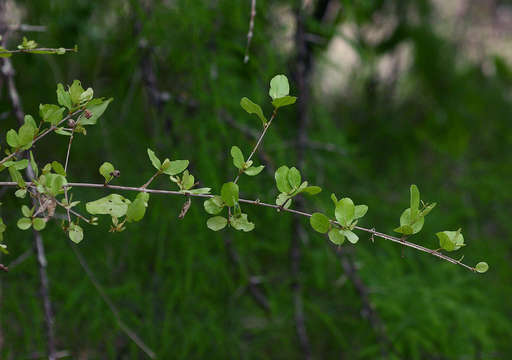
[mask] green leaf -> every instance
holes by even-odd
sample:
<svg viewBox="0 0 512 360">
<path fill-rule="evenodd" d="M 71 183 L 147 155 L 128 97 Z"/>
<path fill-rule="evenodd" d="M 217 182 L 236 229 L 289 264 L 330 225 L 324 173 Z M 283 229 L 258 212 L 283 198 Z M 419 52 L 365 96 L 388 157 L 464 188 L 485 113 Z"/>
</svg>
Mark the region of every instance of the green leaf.
<svg viewBox="0 0 512 360">
<path fill-rule="evenodd" d="M 233 159 L 233 163 L 236 168 L 241 169 L 244 167 L 245 160 L 242 152 L 237 146 L 232 146 L 231 150 L 230 152 Z"/>
<path fill-rule="evenodd" d="M 210 229 L 214 231 L 218 231 L 224 228 L 227 224 L 227 219 L 221 216 L 216 216 L 208 219 L 207 223 L 207 227 Z"/>
<path fill-rule="evenodd" d="M 263 124 L 264 126 L 267 122 L 267 120 L 263 113 L 263 112 L 260 106 L 252 101 L 246 97 L 243 97 L 240 102 L 240 106 L 248 113 L 251 114 L 255 114 L 259 117 Z"/>
<path fill-rule="evenodd" d="M 299 170 L 294 167 L 293 167 L 289 169 L 288 176 L 288 181 L 292 188 L 293 189 L 294 189 L 298 188 L 301 184 L 301 175 L 299 171 Z"/>
<path fill-rule="evenodd" d="M 292 196 L 290 196 L 285 193 L 280 193 L 276 199 L 276 205 L 281 206 L 282 206 L 286 209 L 287 209 L 291 206 L 292 200 Z"/>
<path fill-rule="evenodd" d="M 44 122 L 48 122 L 52 124 L 53 125 L 57 125 L 62 119 L 65 108 L 52 104 L 40 104 L 39 109 L 40 115 Z"/>
<path fill-rule="evenodd" d="M 6 136 L 6 140 L 9 146 L 10 146 L 13 148 L 17 148 L 21 146 L 21 145 L 18 139 L 18 135 L 16 131 L 14 129 L 10 129 L 7 133 Z"/>
<path fill-rule="evenodd" d="M 209 214 L 214 215 L 215 215 L 219 214 L 222 210 L 224 206 L 222 198 L 217 195 L 207 200 L 203 203 L 205 211 Z"/>
<path fill-rule="evenodd" d="M 31 166 L 34 172 L 36 178 L 38 178 L 39 174 L 39 170 L 36 162 L 33 155 L 32 151 L 30 151 L 30 160 Z"/>
<path fill-rule="evenodd" d="M 129 205 L 126 214 L 126 220 L 129 222 L 135 222 L 139 221 L 144 217 L 148 204 L 149 198 L 149 194 L 144 192 L 140 192 L 136 197 L 134 201 Z"/>
<path fill-rule="evenodd" d="M 152 150 L 148 148 L 147 151 L 149 158 L 154 167 L 158 170 L 160 170 L 161 166 L 162 166 L 161 161 L 157 158 L 155 154 Z"/>
<path fill-rule="evenodd" d="M 484 273 L 488 271 L 489 267 L 487 263 L 485 262 L 480 262 L 475 266 L 475 270 L 480 273 Z"/>
<path fill-rule="evenodd" d="M 356 207 L 355 205 L 354 219 L 358 219 L 363 217 L 367 212 L 368 210 L 368 206 L 366 205 L 357 205 Z"/>
<path fill-rule="evenodd" d="M 312 214 L 310 218 L 310 224 L 314 230 L 320 233 L 326 233 L 329 231 L 330 225 L 329 218 L 323 214 L 318 212 Z"/>
<path fill-rule="evenodd" d="M 261 165 L 256 167 L 252 166 L 250 167 L 245 170 L 244 173 L 249 176 L 255 176 L 259 174 L 264 168 L 265 166 L 263 165 Z"/>
<path fill-rule="evenodd" d="M 282 107 L 294 104 L 296 102 L 297 98 L 298 97 L 290 96 L 285 96 L 281 98 L 278 98 L 272 101 L 272 105 L 277 109 L 281 107 Z"/>
<path fill-rule="evenodd" d="M 13 167 L 9 167 L 8 169 L 10 176 L 12 180 L 13 181 L 17 183 L 19 187 L 23 188 L 27 187 L 26 186 L 25 182 L 20 172 L 14 168 Z"/>
<path fill-rule="evenodd" d="M 456 251 L 466 244 L 464 244 L 464 238 L 460 230 L 454 231 L 444 231 L 436 233 L 436 235 L 439 239 L 441 248 L 447 251 Z"/>
<path fill-rule="evenodd" d="M 7 168 L 11 168 L 11 167 L 16 170 L 21 170 L 25 169 L 28 165 L 28 160 L 26 159 L 21 159 L 23 160 L 15 161 L 7 161 L 2 165 L 5 166 Z"/>
<path fill-rule="evenodd" d="M 46 223 L 45 219 L 37 217 L 33 219 L 33 226 L 35 230 L 40 231 L 44 229 L 46 225 Z"/>
<path fill-rule="evenodd" d="M 18 138 L 19 146 L 31 145 L 37 130 L 31 123 L 25 123 L 25 124 L 21 126 L 18 132 Z"/>
<path fill-rule="evenodd" d="M 66 175 L 66 173 L 64 169 L 63 165 L 56 161 L 53 161 L 51 164 L 54 171 L 56 173 L 65 177 Z"/>
<path fill-rule="evenodd" d="M 115 169 L 114 167 L 111 163 L 107 162 L 105 162 L 100 166 L 99 171 L 99 173 L 105 178 L 105 182 L 107 183 L 111 181 L 113 177 L 112 173 L 116 170 Z"/>
<path fill-rule="evenodd" d="M 32 225 L 32 220 L 29 218 L 23 217 L 19 219 L 17 223 L 17 227 L 22 230 L 26 230 L 30 228 Z"/>
<path fill-rule="evenodd" d="M 192 188 L 194 186 L 195 180 L 194 176 L 187 171 L 189 170 L 185 170 L 183 173 L 182 178 L 182 185 L 183 189 L 181 190 L 188 190 Z"/>
<path fill-rule="evenodd" d="M 92 88 L 90 86 L 88 89 L 83 92 L 80 96 L 79 100 L 80 104 L 84 104 L 91 100 L 92 100 L 94 92 Z"/>
<path fill-rule="evenodd" d="M 412 227 L 408 225 L 403 225 L 394 229 L 395 232 L 400 233 L 405 235 L 409 235 L 413 234 L 413 230 L 414 231 Z"/>
<path fill-rule="evenodd" d="M 86 203 L 86 209 L 89 213 L 94 215 L 101 214 L 109 214 L 115 217 L 121 217 L 125 215 L 128 209 L 128 207 L 131 201 L 118 194 L 112 194 L 105 197 L 99 199 L 95 201 Z"/>
<path fill-rule="evenodd" d="M 205 187 L 207 188 L 202 188 L 192 189 L 188 190 L 189 193 L 194 194 L 209 194 L 211 190 L 211 188 Z"/>
<path fill-rule="evenodd" d="M 344 243 L 345 237 L 342 232 L 338 229 L 337 229 L 334 228 L 329 231 L 328 236 L 331 242 L 332 242 L 337 245 L 340 245 Z"/>
<path fill-rule="evenodd" d="M 33 216 L 34 209 L 30 209 L 27 205 L 22 205 L 21 210 L 23 215 L 28 218 Z"/>
<path fill-rule="evenodd" d="M 68 235 L 71 241 L 72 241 L 76 244 L 80 243 L 83 239 L 83 230 L 80 226 L 73 223 L 71 223 L 69 228 Z"/>
<path fill-rule="evenodd" d="M 189 160 L 175 160 L 169 162 L 169 165 L 166 170 L 163 171 L 165 174 L 173 176 L 178 174 L 182 172 L 187 168 L 189 164 Z"/>
<path fill-rule="evenodd" d="M 415 234 L 419 232 L 420 232 L 423 227 L 424 223 L 424 217 L 421 217 L 417 216 L 414 220 L 411 216 L 411 209 L 409 208 L 405 210 L 404 211 L 400 218 L 400 223 L 401 227 L 404 226 L 408 226 L 412 229 L 412 233 L 411 234 Z"/>
<path fill-rule="evenodd" d="M 79 105 L 80 103 L 80 97 L 84 90 L 81 85 L 81 82 L 78 80 L 74 80 L 72 84 L 69 88 L 69 92 L 72 104 L 75 105 Z"/>
<path fill-rule="evenodd" d="M 233 206 L 238 202 L 239 194 L 239 189 L 238 185 L 232 182 L 224 183 L 221 189 L 221 196 L 225 203 L 229 206 Z"/>
<path fill-rule="evenodd" d="M 410 200 L 411 218 L 414 219 L 418 216 L 418 212 L 420 200 L 420 194 L 417 186 L 413 184 L 410 188 Z"/>
<path fill-rule="evenodd" d="M 242 214 L 239 215 L 241 216 L 231 216 L 230 221 L 230 225 L 235 229 L 241 231 L 248 232 L 252 231 L 255 227 L 254 223 L 248 221 L 247 214 Z"/>
<path fill-rule="evenodd" d="M 288 178 L 288 174 L 290 170 L 287 166 L 282 166 L 276 170 L 275 175 L 276 184 L 279 191 L 283 193 L 287 193 L 291 192 L 292 189 L 289 183 Z"/>
<path fill-rule="evenodd" d="M 54 132 L 57 134 L 65 136 L 70 136 L 73 134 L 70 132 L 65 130 L 61 127 L 57 128 Z"/>
<path fill-rule="evenodd" d="M 19 189 L 15 192 L 15 196 L 19 198 L 25 198 L 26 194 L 27 194 L 27 190 L 25 189 Z"/>
<path fill-rule="evenodd" d="M 335 209 L 335 216 L 338 221 L 341 225 L 345 226 L 349 226 L 349 225 L 354 219 L 355 211 L 355 207 L 353 201 L 349 198 L 342 198 L 338 203 Z"/>
<path fill-rule="evenodd" d="M 96 124 L 98 119 L 100 118 L 107 108 L 109 104 L 113 101 L 113 98 L 110 98 L 106 100 L 98 99 L 94 99 L 89 102 L 86 107 L 86 111 L 81 114 L 78 119 L 78 123 L 81 125 L 92 125 Z"/>
<path fill-rule="evenodd" d="M 289 95 L 289 85 L 287 77 L 284 75 L 276 75 L 271 79 L 270 84 L 269 94 L 272 99 L 274 100 L 280 98 L 282 98 L 288 95 Z"/>
<path fill-rule="evenodd" d="M 72 108 L 72 104 L 71 97 L 68 91 L 65 90 L 63 85 L 59 83 L 57 86 L 57 98 L 59 105 L 64 106 L 69 110 Z"/>
<path fill-rule="evenodd" d="M 315 195 L 321 192 L 323 190 L 318 186 L 307 186 L 300 191 L 309 195 Z"/>
<path fill-rule="evenodd" d="M 436 203 L 432 203 L 432 204 L 427 205 L 423 210 L 419 212 L 419 216 L 422 217 L 423 217 L 430 213 L 432 210 L 436 205 Z"/>
<path fill-rule="evenodd" d="M 353 244 L 357 243 L 359 239 L 357 235 L 351 231 L 349 230 L 340 230 L 340 233 L 344 235 L 347 239 L 347 240 Z"/>
</svg>

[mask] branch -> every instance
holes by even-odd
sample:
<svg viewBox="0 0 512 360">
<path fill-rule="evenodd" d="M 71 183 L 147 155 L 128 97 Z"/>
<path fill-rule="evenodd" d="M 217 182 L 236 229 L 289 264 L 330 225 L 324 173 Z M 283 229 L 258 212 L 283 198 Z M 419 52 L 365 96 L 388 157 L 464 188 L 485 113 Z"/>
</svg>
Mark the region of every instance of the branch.
<svg viewBox="0 0 512 360">
<path fill-rule="evenodd" d="M 121 318 L 118 310 L 106 293 L 103 288 L 97 280 L 94 274 L 88 265 L 85 259 L 82 255 L 75 244 L 71 244 L 72 249 L 84 271 L 96 289 L 111 311 L 114 316 L 119 327 L 149 358 L 154 359 L 156 356 L 153 350 L 152 350 L 139 338 L 137 334 L 133 331 L 123 322 Z"/>
<path fill-rule="evenodd" d="M 22 49 L 10 50 L 4 49 L 0 50 L 0 57 L 2 57 L 2 55 L 9 54 L 23 53 L 46 54 L 61 54 L 67 52 L 78 52 L 78 50 L 75 46 L 75 48 L 42 48 L 26 49 Z"/>
<path fill-rule="evenodd" d="M 256 14 L 256 0 L 251 0 L 251 11 L 250 16 L 249 29 L 247 35 L 247 43 L 245 51 L 244 59 L 244 63 L 248 63 L 249 59 L 249 50 L 252 38 L 253 38 L 254 30 L 254 21 Z"/>
<path fill-rule="evenodd" d="M 459 265 L 471 271 L 476 272 L 475 268 L 465 264 L 460 261 L 443 254 L 436 250 L 433 250 L 397 237 L 376 231 L 375 229 L 371 229 L 355 225 L 355 229 L 366 232 L 380 238 L 391 241 L 404 246 L 412 248 L 449 262 L 456 265 Z M 213 198 L 215 195 L 205 194 L 195 194 L 184 192 L 170 190 L 150 189 L 139 187 L 135 187 L 95 183 L 68 183 L 66 187 L 101 188 L 106 189 L 141 192 L 157 194 L 172 195 L 200 198 Z M 272 208 L 280 212 L 286 212 L 309 218 L 312 214 L 306 212 L 283 207 L 278 205 L 262 202 L 258 200 L 243 199 L 239 199 L 239 202 L 257 206 Z M 18 186 L 16 182 L 0 182 L 0 186 Z M 332 224 L 343 227 L 338 221 L 331 220 Z M 26 186 L 36 186 L 31 182 L 26 182 Z"/>
</svg>

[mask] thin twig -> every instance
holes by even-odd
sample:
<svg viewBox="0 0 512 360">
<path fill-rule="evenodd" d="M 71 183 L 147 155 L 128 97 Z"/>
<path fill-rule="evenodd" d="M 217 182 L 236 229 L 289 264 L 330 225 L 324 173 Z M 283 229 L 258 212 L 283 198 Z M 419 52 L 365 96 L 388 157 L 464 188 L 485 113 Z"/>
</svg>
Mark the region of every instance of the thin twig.
<svg viewBox="0 0 512 360">
<path fill-rule="evenodd" d="M 73 187 L 96 188 L 129 191 L 143 192 L 159 194 L 196 197 L 197 198 L 211 198 L 215 195 L 205 194 L 195 194 L 184 192 L 170 190 L 150 189 L 138 187 L 123 186 L 98 183 L 69 183 L 63 186 Z M 474 272 L 476 271 L 474 268 L 439 252 L 408 241 L 406 240 L 379 232 L 374 229 L 365 228 L 360 226 L 355 226 L 354 228 L 371 234 L 377 237 L 397 243 L 420 251 L 449 262 L 463 267 Z M 306 217 L 312 217 L 310 213 L 289 208 L 284 208 L 278 205 L 262 202 L 259 200 L 239 199 L 239 202 L 259 206 L 271 208 L 281 212 L 286 212 Z M 0 186 L 18 186 L 16 182 L 0 182 Z M 332 224 L 342 227 L 343 225 L 336 221 L 331 220 Z M 34 186 L 33 182 L 26 182 L 26 186 Z"/>
<path fill-rule="evenodd" d="M 46 52 L 46 54 L 56 54 L 60 51 L 62 51 L 61 48 L 33 48 L 35 49 L 22 49 L 10 50 L 4 49 L 0 50 L 0 57 L 4 54 L 26 53 L 32 53 L 41 54 L 38 52 Z M 65 52 L 77 52 L 79 51 L 75 48 L 62 48 Z"/>
<path fill-rule="evenodd" d="M 33 25 L 23 24 L 20 24 L 16 25 L 9 25 L 8 27 L 9 31 L 13 31 L 30 32 L 44 32 L 48 29 L 47 28 L 46 26 Z"/>
<path fill-rule="evenodd" d="M 247 41 L 244 58 L 244 63 L 248 63 L 249 59 L 249 50 L 253 36 L 254 32 L 254 22 L 256 14 L 256 0 L 251 0 L 251 11 L 250 16 L 249 29 L 247 35 Z"/>
<path fill-rule="evenodd" d="M 260 145 L 266 133 L 277 113 L 277 109 L 274 109 L 274 110 L 270 119 L 264 126 L 264 128 L 256 144 L 255 145 L 246 161 L 247 162 L 249 162 L 252 158 Z M 240 177 L 240 172 L 236 177 L 234 181 L 235 185 L 237 183 Z"/>
<path fill-rule="evenodd" d="M 119 327 L 149 358 L 153 359 L 156 357 L 155 352 L 146 345 L 135 332 L 128 327 L 121 318 L 119 311 L 112 301 L 108 296 L 101 285 L 98 281 L 79 250 L 76 245 L 70 243 L 70 245 L 80 264 L 84 270 L 89 279 L 92 283 L 100 295 L 107 305 L 114 316 Z"/>
</svg>

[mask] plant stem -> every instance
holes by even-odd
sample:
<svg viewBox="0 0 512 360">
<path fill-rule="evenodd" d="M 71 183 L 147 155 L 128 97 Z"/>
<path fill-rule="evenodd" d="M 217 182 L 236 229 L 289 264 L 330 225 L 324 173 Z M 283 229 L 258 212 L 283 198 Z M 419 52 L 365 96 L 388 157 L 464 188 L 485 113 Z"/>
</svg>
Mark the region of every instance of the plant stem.
<svg viewBox="0 0 512 360">
<path fill-rule="evenodd" d="M 355 229 L 369 233 L 377 237 L 397 243 L 431 255 L 454 264 L 459 265 L 471 271 L 476 272 L 475 268 L 465 264 L 460 261 L 443 254 L 439 252 L 399 238 L 379 232 L 374 229 L 365 228 L 360 226 L 355 226 Z M 134 187 L 93 183 L 67 183 L 67 187 L 102 188 L 117 190 L 143 192 L 159 194 L 196 197 L 199 198 L 211 198 L 215 195 L 205 194 L 195 194 L 184 192 L 170 190 L 150 189 L 139 187 Z M 239 199 L 239 202 L 257 206 L 261 206 L 306 217 L 311 217 L 313 214 L 293 209 L 286 209 L 278 205 L 262 202 L 258 200 L 243 199 Z M 17 186 L 17 182 L 0 182 L 0 186 Z M 331 220 L 331 223 L 342 226 L 338 221 Z M 33 182 L 26 182 L 26 186 L 34 186 Z"/>
<path fill-rule="evenodd" d="M 274 109 L 274 110 L 270 119 L 264 126 L 263 132 L 262 132 L 253 149 L 246 161 L 247 162 L 249 162 L 252 158 L 260 145 L 267 131 L 275 117 L 277 113 L 277 109 Z M 234 181 L 235 185 L 238 181 L 241 173 L 239 173 L 235 179 Z"/>
</svg>

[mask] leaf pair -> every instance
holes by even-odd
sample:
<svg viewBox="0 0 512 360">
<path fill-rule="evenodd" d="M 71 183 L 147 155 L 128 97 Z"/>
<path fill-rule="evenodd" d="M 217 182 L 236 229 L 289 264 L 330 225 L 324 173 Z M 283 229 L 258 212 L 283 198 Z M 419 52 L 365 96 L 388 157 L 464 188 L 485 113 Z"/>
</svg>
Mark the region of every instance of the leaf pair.
<svg viewBox="0 0 512 360">
<path fill-rule="evenodd" d="M 286 166 L 282 166 L 275 171 L 275 179 L 278 190 L 281 192 L 276 199 L 276 204 L 288 208 L 291 204 L 291 199 L 295 196 L 301 193 L 305 193 L 311 195 L 315 195 L 321 192 L 321 188 L 317 186 L 309 186 L 307 181 L 302 182 L 302 178 L 299 170 L 294 167 L 290 168 Z"/>
<path fill-rule="evenodd" d="M 406 235 L 411 235 L 420 232 L 423 227 L 424 223 L 424 218 L 436 205 L 436 203 L 429 204 L 423 205 L 423 207 L 420 211 L 420 195 L 418 187 L 415 185 L 411 185 L 410 190 L 410 207 L 404 210 L 400 218 L 400 226 L 393 231 Z"/>
<path fill-rule="evenodd" d="M 20 218 L 17 223 L 17 227 L 22 230 L 26 230 L 32 227 L 36 230 L 40 231 L 44 229 L 46 225 L 46 220 L 43 218 L 33 216 L 35 208 L 30 209 L 28 206 L 24 205 L 22 207 L 22 213 L 25 217 Z"/>
<path fill-rule="evenodd" d="M 173 176 L 181 173 L 187 168 L 189 164 L 189 160 L 180 160 L 170 161 L 167 157 L 162 164 L 162 162 L 159 159 L 155 154 L 154 151 L 148 148 L 147 150 L 148 156 L 152 164 L 160 173 L 164 173 L 168 175 Z"/>
<path fill-rule="evenodd" d="M 6 135 L 6 140 L 9 146 L 10 146 L 14 149 L 18 149 L 25 150 L 29 149 L 32 145 L 34 139 L 38 132 L 38 127 L 35 122 L 35 121 L 31 115 L 26 115 L 24 119 L 24 123 L 19 129 L 17 133 L 16 130 L 12 129 L 9 130 Z"/>
<path fill-rule="evenodd" d="M 281 107 L 287 106 L 296 103 L 297 98 L 293 96 L 289 96 L 289 85 L 287 77 L 284 75 L 276 75 L 271 79 L 270 84 L 269 94 L 272 99 L 272 104 L 276 110 Z M 268 121 L 265 116 L 260 106 L 252 101 L 248 97 L 243 97 L 240 102 L 240 106 L 249 114 L 255 114 L 262 122 L 265 127 Z"/>
<path fill-rule="evenodd" d="M 240 170 L 240 172 L 250 176 L 256 176 L 264 169 L 264 165 L 257 166 L 252 166 L 253 162 L 252 159 L 246 162 L 243 154 L 241 150 L 236 146 L 231 147 L 231 154 L 233 161 L 234 166 Z"/>
</svg>

